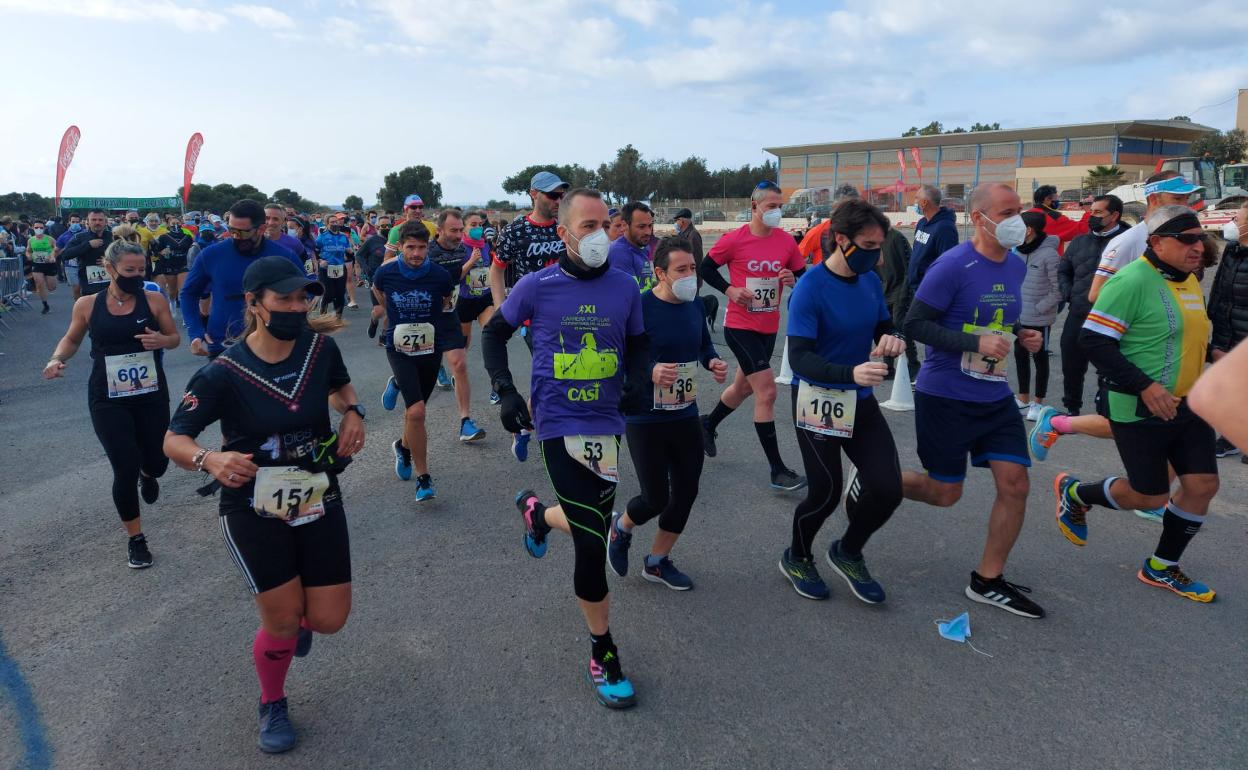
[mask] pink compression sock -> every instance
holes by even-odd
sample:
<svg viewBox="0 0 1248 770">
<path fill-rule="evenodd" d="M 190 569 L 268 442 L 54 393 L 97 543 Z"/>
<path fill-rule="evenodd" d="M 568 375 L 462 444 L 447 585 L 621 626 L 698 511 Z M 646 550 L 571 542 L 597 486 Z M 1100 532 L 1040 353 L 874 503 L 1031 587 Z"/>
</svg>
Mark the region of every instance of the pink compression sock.
<svg viewBox="0 0 1248 770">
<path fill-rule="evenodd" d="M 1051 424 L 1056 432 L 1060 434 L 1069 434 L 1073 432 L 1071 428 L 1071 417 L 1067 415 L 1060 415 L 1052 418 Z"/>
<path fill-rule="evenodd" d="M 284 684 L 296 644 L 297 637 L 285 639 L 278 638 L 270 634 L 261 627 L 256 634 L 253 646 L 253 657 L 261 689 L 261 703 L 268 703 L 279 700 L 284 697 Z"/>
</svg>

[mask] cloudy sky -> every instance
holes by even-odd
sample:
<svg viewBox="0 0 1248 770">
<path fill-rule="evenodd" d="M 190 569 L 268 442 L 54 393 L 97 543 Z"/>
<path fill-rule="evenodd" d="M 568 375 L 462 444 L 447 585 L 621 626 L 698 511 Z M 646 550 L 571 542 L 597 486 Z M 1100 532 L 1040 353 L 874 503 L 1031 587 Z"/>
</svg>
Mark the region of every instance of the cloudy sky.
<svg viewBox="0 0 1248 770">
<path fill-rule="evenodd" d="M 1007 127 L 1185 115 L 1221 129 L 1233 128 L 1235 88 L 1248 86 L 1248 18 L 1234 0 L 1186 0 L 1178 17 L 1173 0 L 1089 3 L 1059 0 L 1019 7 L 999 0 L 871 0 L 758 2 L 646 0 L 268 0 L 263 4 L 197 0 L 0 0 L 8 78 L 7 117 L 0 121 L 0 189 L 52 194 L 57 143 L 68 124 L 79 125 L 83 137 L 65 185 L 64 195 L 168 195 L 180 186 L 185 141 L 196 130 L 206 137 L 195 181 L 250 183 L 268 192 L 284 186 L 328 204 L 358 193 L 369 203 L 387 172 L 420 162 L 432 166 L 449 202 L 479 202 L 501 195 L 501 179 L 531 163 L 574 162 L 595 166 L 630 141 L 648 157 L 705 156 L 712 167 L 762 162 L 764 146 L 898 135 L 911 125 L 998 122 Z"/>
</svg>

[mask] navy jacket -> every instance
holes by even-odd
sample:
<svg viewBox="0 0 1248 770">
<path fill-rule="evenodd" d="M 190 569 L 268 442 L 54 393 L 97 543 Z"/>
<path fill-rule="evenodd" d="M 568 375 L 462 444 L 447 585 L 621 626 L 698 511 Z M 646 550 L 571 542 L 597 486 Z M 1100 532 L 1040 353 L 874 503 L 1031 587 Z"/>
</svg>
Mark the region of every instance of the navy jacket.
<svg viewBox="0 0 1248 770">
<path fill-rule="evenodd" d="M 959 243 L 955 214 L 952 210 L 942 207 L 930 218 L 921 218 L 916 226 L 915 238 L 910 259 L 907 275 L 908 284 L 911 290 L 916 290 L 930 265 L 946 251 Z"/>
</svg>

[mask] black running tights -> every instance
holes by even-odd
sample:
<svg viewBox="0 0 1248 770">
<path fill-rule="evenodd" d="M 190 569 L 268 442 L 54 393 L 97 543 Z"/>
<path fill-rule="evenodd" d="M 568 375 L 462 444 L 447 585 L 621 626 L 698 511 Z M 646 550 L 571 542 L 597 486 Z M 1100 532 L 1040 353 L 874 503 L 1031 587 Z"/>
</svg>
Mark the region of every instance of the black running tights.
<svg viewBox="0 0 1248 770">
<path fill-rule="evenodd" d="M 140 471 L 153 478 L 163 476 L 170 462 L 163 452 L 163 441 L 170 419 L 168 401 L 147 403 L 140 405 L 123 405 L 119 403 L 96 403 L 91 406 L 92 425 L 113 469 L 112 497 L 121 521 L 132 521 L 140 516 L 138 485 Z"/>
<path fill-rule="evenodd" d="M 697 496 L 704 459 L 701 424 L 697 414 L 687 418 L 669 422 L 629 423 L 626 428 L 628 447 L 642 492 L 629 501 L 626 510 L 634 525 L 641 525 L 657 517 L 659 529 L 679 535 L 683 531 Z"/>
<path fill-rule="evenodd" d="M 615 500 L 617 484 L 602 478 L 569 456 L 563 437 L 541 441 L 541 447 L 544 464 L 560 505 L 569 523 L 575 554 L 574 577 L 574 592 L 579 599 L 589 602 L 599 602 L 606 598 L 608 591 L 605 573 L 608 529 Z M 616 441 L 618 451 L 618 437 L 609 437 Z"/>
</svg>

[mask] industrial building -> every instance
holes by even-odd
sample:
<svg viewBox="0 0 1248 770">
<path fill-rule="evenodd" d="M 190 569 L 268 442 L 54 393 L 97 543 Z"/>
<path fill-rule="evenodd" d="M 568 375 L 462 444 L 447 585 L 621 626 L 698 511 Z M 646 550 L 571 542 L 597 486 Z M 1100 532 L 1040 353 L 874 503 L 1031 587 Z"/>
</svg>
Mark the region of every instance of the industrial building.
<svg viewBox="0 0 1248 770">
<path fill-rule="evenodd" d="M 903 199 L 902 193 L 922 183 L 936 184 L 948 198 L 965 198 L 974 186 L 983 182 L 1007 182 L 1023 193 L 1048 183 L 1076 197 L 1088 170 L 1097 166 L 1116 166 L 1124 172 L 1126 182 L 1138 182 L 1152 173 L 1158 159 L 1187 155 L 1192 141 L 1216 129 L 1187 121 L 1165 120 L 1134 120 L 975 132 L 956 133 L 764 148 L 778 158 L 779 182 L 787 198 L 797 190 L 849 184 L 868 192 L 872 201 L 886 205 Z"/>
</svg>

